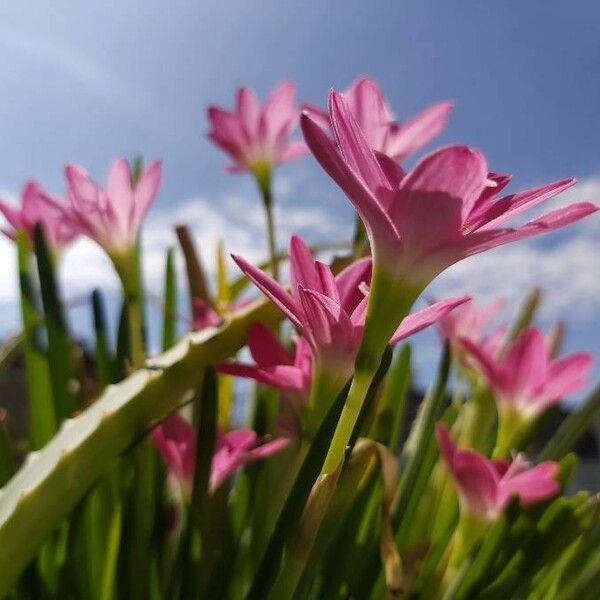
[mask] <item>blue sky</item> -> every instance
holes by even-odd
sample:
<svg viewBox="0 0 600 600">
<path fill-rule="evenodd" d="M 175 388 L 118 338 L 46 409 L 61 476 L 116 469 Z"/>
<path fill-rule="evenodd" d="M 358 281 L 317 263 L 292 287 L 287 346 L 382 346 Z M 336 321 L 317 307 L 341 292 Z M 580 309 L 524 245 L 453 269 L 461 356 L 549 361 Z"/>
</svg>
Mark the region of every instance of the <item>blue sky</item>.
<svg viewBox="0 0 600 600">
<path fill-rule="evenodd" d="M 513 173 L 516 187 L 577 175 L 583 184 L 567 198 L 600 200 L 600 8 L 591 0 L 564 2 L 505 1 L 496 3 L 459 1 L 307 1 L 292 3 L 276 1 L 171 1 L 129 0 L 76 3 L 65 0 L 44 3 L 25 1 L 0 3 L 0 190 L 4 196 L 15 197 L 25 179 L 33 176 L 57 194 L 63 190 L 61 169 L 68 160 L 81 163 L 100 179 L 113 156 L 139 153 L 164 159 L 164 184 L 146 233 L 148 252 L 147 278 L 158 290 L 162 248 L 173 241 L 167 225 L 178 220 L 191 219 L 204 253 L 211 257 L 215 239 L 227 228 L 231 245 L 260 258 L 261 215 L 254 190 L 247 178 L 227 176 L 221 169 L 225 158 L 205 140 L 204 107 L 210 103 L 230 105 L 236 85 L 244 82 L 263 95 L 279 80 L 294 79 L 301 99 L 323 104 L 328 87 L 344 87 L 359 75 L 368 74 L 379 80 L 399 118 L 408 117 L 430 102 L 451 98 L 457 104 L 448 129 L 438 143 L 463 142 L 483 148 L 494 170 Z M 539 242 L 504 249 L 462 265 L 441 280 L 433 292 L 471 291 L 515 297 L 532 282 L 548 285 L 545 318 L 573 317 L 568 348 L 588 347 L 600 354 L 599 296 L 600 219 L 595 215 L 587 223 Z M 279 170 L 280 213 L 288 216 L 281 238 L 295 230 L 316 241 L 349 230 L 351 215 L 346 201 L 310 157 Z M 63 265 L 65 285 L 72 294 L 81 294 L 96 283 L 115 284 L 100 254 L 87 247 L 73 249 Z M 0 299 L 6 308 L 3 334 L 19 325 L 14 303 L 15 285 L 10 245 L 2 241 L 0 255 L 5 264 Z"/>
</svg>

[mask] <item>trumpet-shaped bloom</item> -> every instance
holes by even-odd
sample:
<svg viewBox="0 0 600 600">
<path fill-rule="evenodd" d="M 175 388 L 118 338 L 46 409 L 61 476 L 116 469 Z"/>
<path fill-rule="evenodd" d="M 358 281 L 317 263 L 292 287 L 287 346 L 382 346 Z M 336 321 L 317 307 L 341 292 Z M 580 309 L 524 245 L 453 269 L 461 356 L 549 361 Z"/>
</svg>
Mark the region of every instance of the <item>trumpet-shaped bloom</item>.
<svg viewBox="0 0 600 600">
<path fill-rule="evenodd" d="M 407 175 L 388 156 L 374 152 L 342 95 L 332 90 L 329 100 L 329 116 L 335 141 L 305 112 L 301 118 L 302 131 L 309 148 L 324 169 L 343 190 L 355 207 L 366 226 L 373 254 L 375 269 L 394 282 L 400 280 L 421 289 L 446 268 L 464 258 L 503 244 L 537 235 L 562 227 L 596 211 L 598 207 L 588 202 L 580 202 L 552 211 L 517 228 L 499 227 L 508 219 L 554 196 L 572 185 L 574 180 L 562 180 L 541 187 L 499 198 L 495 194 L 508 183 L 508 178 L 489 173 L 485 157 L 477 150 L 464 146 L 450 146 L 434 152 L 423 158 Z"/>
<path fill-rule="evenodd" d="M 210 488 L 213 492 L 228 478 L 247 463 L 265 458 L 279 451 L 289 443 L 288 438 L 280 438 L 264 443 L 259 439 L 255 431 L 247 429 L 240 429 L 226 432 L 218 430 L 212 462 L 210 480 Z M 153 442 L 163 459 L 170 473 L 181 485 L 187 494 L 191 493 L 194 474 L 197 443 L 196 432 L 189 422 L 176 412 L 154 429 L 151 434 Z"/>
<path fill-rule="evenodd" d="M 378 85 L 369 78 L 362 78 L 352 84 L 342 95 L 371 149 L 384 154 L 400 163 L 432 141 L 445 128 L 449 114 L 453 106 L 451 102 L 442 102 L 431 105 L 404 123 L 396 121 L 392 110 Z M 304 110 L 312 119 L 326 129 L 330 130 L 330 121 L 328 113 L 312 105 L 304 105 Z"/>
<path fill-rule="evenodd" d="M 105 188 L 98 186 L 83 168 L 75 165 L 68 165 L 65 170 L 68 186 L 68 194 L 76 223 L 83 232 L 98 243 L 111 255 L 122 254 L 131 250 L 135 245 L 141 223 L 156 195 L 161 181 L 161 162 L 154 161 L 143 171 L 137 183 L 133 185 L 129 162 L 124 158 L 119 158 L 112 165 L 108 173 Z"/>
<path fill-rule="evenodd" d="M 15 239 L 17 232 L 23 230 L 33 243 L 35 226 L 41 224 L 48 244 L 55 251 L 60 250 L 74 239 L 78 232 L 72 221 L 72 216 L 69 206 L 63 201 L 50 195 L 35 181 L 28 181 L 24 186 L 21 197 L 21 208 L 16 208 L 0 200 L 0 210 L 8 222 L 11 228 L 2 228 L 3 233 L 11 239 Z"/>
<path fill-rule="evenodd" d="M 512 462 L 491 460 L 473 450 L 458 448 L 452 441 L 446 428 L 439 423 L 436 428 L 436 436 L 443 458 L 446 463 L 457 489 L 462 511 L 483 521 L 492 521 L 497 518 L 512 498 L 517 495 L 522 505 L 527 506 L 549 499 L 559 492 L 560 487 L 556 479 L 559 464 L 549 461 L 531 467 L 519 454 Z"/>
<path fill-rule="evenodd" d="M 326 264 L 314 260 L 308 248 L 298 236 L 293 236 L 290 243 L 291 291 L 287 291 L 265 273 L 238 256 L 232 256 L 238 265 L 267 297 L 271 299 L 288 317 L 311 346 L 316 363 L 326 371 L 344 381 L 350 376 L 360 344 L 365 324 L 367 298 L 362 292 L 370 274 L 370 259 L 362 259 L 348 267 L 336 278 Z M 406 317 L 388 342 L 394 343 L 430 325 L 453 308 L 465 302 L 466 297 L 439 302 Z"/>
<path fill-rule="evenodd" d="M 514 343 L 510 345 L 503 356 L 495 357 L 487 350 L 475 342 L 462 338 L 461 343 L 469 354 L 472 363 L 489 385 L 500 408 L 513 410 L 525 418 L 534 417 L 556 403 L 565 396 L 580 390 L 589 384 L 588 376 L 592 363 L 592 354 L 585 352 L 572 353 L 553 360 L 549 354 L 549 349 L 542 333 L 537 329 L 531 327 L 522 331 Z"/>
<path fill-rule="evenodd" d="M 259 173 L 296 158 L 306 153 L 306 145 L 300 140 L 290 140 L 290 136 L 298 123 L 299 109 L 295 104 L 296 86 L 290 82 L 284 82 L 273 90 L 262 107 L 253 93 L 246 86 L 238 89 L 235 109 L 230 111 L 214 106 L 208 108 L 208 116 L 211 126 L 208 136 L 214 143 L 231 157 L 234 162 L 225 168 L 231 172 L 249 171 L 255 173 Z"/>
<path fill-rule="evenodd" d="M 309 344 L 304 338 L 299 337 L 296 342 L 295 351 L 293 355 L 282 345 L 272 331 L 262 324 L 255 324 L 249 329 L 248 340 L 248 347 L 256 365 L 234 362 L 229 362 L 218 364 L 218 371 L 222 373 L 241 377 L 250 378 L 280 390 L 293 400 L 298 399 L 302 402 L 307 400 L 310 389 L 312 370 L 312 357 Z"/>
</svg>

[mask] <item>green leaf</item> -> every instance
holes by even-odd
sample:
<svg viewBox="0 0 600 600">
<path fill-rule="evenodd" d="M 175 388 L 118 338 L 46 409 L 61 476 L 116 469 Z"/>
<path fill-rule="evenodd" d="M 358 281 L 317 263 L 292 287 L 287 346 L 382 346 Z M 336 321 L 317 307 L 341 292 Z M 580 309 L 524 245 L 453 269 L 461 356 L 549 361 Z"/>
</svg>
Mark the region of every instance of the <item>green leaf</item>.
<svg viewBox="0 0 600 600">
<path fill-rule="evenodd" d="M 35 227 L 34 240 L 41 294 L 45 315 L 45 321 L 48 343 L 48 362 L 56 417 L 59 424 L 73 413 L 75 409 L 75 400 L 70 384 L 73 378 L 71 361 L 72 357 L 72 349 L 65 316 L 63 310 L 54 269 L 53 259 L 46 243 L 41 224 Z"/>
<path fill-rule="evenodd" d="M 13 475 L 15 470 L 15 467 L 7 431 L 6 430 L 4 422 L 4 414 L 0 408 L 0 486 L 5 485 Z"/>
<path fill-rule="evenodd" d="M 450 352 L 448 344 L 446 344 L 440 362 L 436 378 L 432 386 L 428 391 L 419 408 L 418 413 L 402 453 L 402 472 L 398 490 L 392 513 L 393 517 L 394 528 L 398 527 L 410 500 L 410 496 L 422 465 L 427 454 L 426 449 L 430 441 L 434 436 L 435 423 L 442 414 L 446 399 L 446 385 L 450 368 Z"/>
<path fill-rule="evenodd" d="M 207 283 L 204 268 L 194 244 L 192 236 L 187 226 L 182 225 L 175 228 L 180 246 L 184 256 L 188 282 L 190 298 L 190 302 L 191 306 L 196 298 L 208 303 L 211 307 L 213 304 Z"/>
<path fill-rule="evenodd" d="M 116 358 L 109 349 L 103 297 L 99 290 L 94 290 L 91 299 L 93 314 L 93 320 L 95 335 L 95 357 L 97 376 L 99 382 L 102 389 L 112 383 L 116 383 L 119 379 L 118 370 L 116 362 Z"/>
<path fill-rule="evenodd" d="M 573 448 L 583 433 L 590 428 L 594 416 L 600 409 L 600 386 L 598 386 L 581 406 L 571 412 L 564 420 L 544 447 L 538 457 L 538 461 L 551 460 L 559 460 Z"/>
<path fill-rule="evenodd" d="M 518 313 L 512 325 L 507 337 L 507 342 L 512 342 L 517 338 L 520 332 L 531 324 L 539 307 L 542 298 L 542 294 L 540 288 L 533 288 L 524 299 L 521 305 Z"/>
<path fill-rule="evenodd" d="M 212 460 L 217 436 L 218 396 L 217 376 L 214 368 L 207 368 L 201 389 L 197 395 L 199 421 L 197 435 L 197 447 L 191 503 L 188 515 L 187 529 L 182 544 L 185 560 L 181 596 L 182 600 L 192 600 L 200 597 L 201 585 L 202 581 L 207 581 L 213 560 L 209 554 L 211 547 L 214 549 L 215 540 L 208 540 L 208 513 L 209 489 Z"/>
<path fill-rule="evenodd" d="M 176 272 L 174 266 L 174 252 L 173 248 L 169 248 L 166 254 L 165 265 L 165 286 L 163 304 L 163 320 L 162 343 L 163 352 L 175 344 L 176 340 L 177 295 L 177 287 Z"/>
<path fill-rule="evenodd" d="M 36 449 L 40 448 L 55 434 L 57 423 L 48 364 L 43 347 L 42 336 L 43 332 L 42 321 L 38 308 L 38 298 L 36 294 L 34 282 L 31 275 L 30 262 L 32 258 L 29 239 L 24 232 L 18 232 L 17 237 L 17 244 L 22 317 L 23 321 L 24 352 L 30 408 L 30 434 L 31 448 Z"/>
<path fill-rule="evenodd" d="M 377 415 L 368 437 L 382 443 L 395 450 L 398 446 L 402 428 L 410 384 L 410 371 L 411 349 L 409 344 L 404 344 L 397 354 L 390 369 L 379 404 Z"/>
<path fill-rule="evenodd" d="M 273 584 L 281 563 L 284 547 L 294 535 L 305 505 L 312 488 L 320 473 L 334 432 L 347 396 L 350 384 L 348 383 L 333 403 L 321 424 L 308 451 L 292 487 L 282 508 L 267 547 L 256 572 L 246 600 L 262 600 L 266 597 Z"/>
</svg>

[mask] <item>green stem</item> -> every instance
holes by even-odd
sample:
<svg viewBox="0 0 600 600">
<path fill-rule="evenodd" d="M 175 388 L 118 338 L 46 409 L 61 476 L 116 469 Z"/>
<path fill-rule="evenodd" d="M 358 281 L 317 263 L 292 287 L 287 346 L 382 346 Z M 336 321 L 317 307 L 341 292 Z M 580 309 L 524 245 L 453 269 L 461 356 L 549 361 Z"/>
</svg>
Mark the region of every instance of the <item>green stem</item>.
<svg viewBox="0 0 600 600">
<path fill-rule="evenodd" d="M 498 432 L 495 447 L 493 453 L 493 457 L 497 459 L 507 458 L 514 447 L 523 426 L 523 418 L 516 410 L 509 408 L 500 408 L 499 413 L 499 417 Z"/>
<path fill-rule="evenodd" d="M 124 254 L 112 257 L 116 269 L 122 284 L 126 303 L 130 350 L 130 357 L 133 368 L 138 369 L 144 366 L 145 358 L 143 303 L 143 298 L 138 248 L 134 247 Z"/>
<path fill-rule="evenodd" d="M 256 170 L 256 178 L 262 197 L 266 220 L 268 245 L 272 274 L 275 280 L 279 280 L 278 256 L 276 238 L 276 232 L 273 211 L 273 201 L 271 181 L 272 181 L 270 166 L 265 168 Z"/>
<path fill-rule="evenodd" d="M 369 303 L 362 343 L 356 359 L 354 378 L 326 459 L 323 468 L 323 473 L 333 473 L 342 461 L 356 423 L 359 417 L 369 387 L 379 367 L 383 353 L 395 330 L 410 310 L 421 290 L 414 289 L 403 286 L 396 281 L 385 276 L 375 268 L 369 295 Z"/>
</svg>

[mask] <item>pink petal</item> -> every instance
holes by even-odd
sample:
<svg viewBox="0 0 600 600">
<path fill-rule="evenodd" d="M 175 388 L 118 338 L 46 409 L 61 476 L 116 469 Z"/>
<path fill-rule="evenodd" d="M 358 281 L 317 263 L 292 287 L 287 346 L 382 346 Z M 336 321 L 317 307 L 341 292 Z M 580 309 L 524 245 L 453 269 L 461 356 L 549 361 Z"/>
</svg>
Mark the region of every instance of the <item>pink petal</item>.
<svg viewBox="0 0 600 600">
<path fill-rule="evenodd" d="M 515 476 L 504 478 L 500 481 L 499 488 L 499 504 L 501 508 L 510 500 L 513 495 L 518 495 L 523 506 L 527 506 L 550 498 L 556 495 L 560 490 L 560 486 L 555 478 L 558 472 L 558 467 L 557 463 L 551 462 L 544 462 Z"/>
<path fill-rule="evenodd" d="M 248 141 L 257 134 L 261 112 L 258 101 L 252 91 L 246 87 L 240 87 L 237 92 L 236 110 Z"/>
<path fill-rule="evenodd" d="M 344 159 L 352 171 L 361 177 L 367 188 L 375 194 L 382 188 L 387 189 L 389 183 L 380 166 L 374 153 L 360 129 L 356 120 L 350 111 L 346 102 L 341 94 L 332 91 L 329 98 L 332 127 L 334 134 Z"/>
<path fill-rule="evenodd" d="M 446 428 L 439 422 L 436 426 L 436 436 L 442 455 L 457 486 L 459 495 L 464 508 L 482 517 L 486 517 L 496 507 L 498 477 L 492 463 L 474 451 L 460 449 L 455 446 L 450 437 Z"/>
<path fill-rule="evenodd" d="M 245 458 L 245 463 L 266 458 L 280 451 L 288 445 L 291 440 L 288 438 L 279 438 L 258 446 L 248 452 Z"/>
<path fill-rule="evenodd" d="M 461 337 L 458 341 L 463 348 L 467 351 L 471 360 L 477 370 L 485 377 L 492 388 L 497 388 L 502 386 L 504 382 L 501 371 L 492 356 L 491 357 L 481 343 L 475 342 L 467 338 Z"/>
<path fill-rule="evenodd" d="M 303 156 L 308 153 L 308 148 L 306 144 L 303 140 L 290 140 L 280 152 L 278 156 L 278 163 L 283 163 L 288 162 L 297 158 Z"/>
<path fill-rule="evenodd" d="M 348 316 L 335 301 L 315 291 L 300 288 L 300 298 L 307 322 L 307 328 L 318 347 L 327 347 L 333 344 L 335 351 L 345 358 L 349 349 L 354 345 L 354 327 Z"/>
<path fill-rule="evenodd" d="M 321 292 L 338 304 L 340 304 L 340 298 L 335 278 L 329 266 L 320 261 L 316 261 L 315 266 L 316 267 L 317 283 L 315 290 Z"/>
<path fill-rule="evenodd" d="M 298 114 L 298 109 L 294 106 L 294 102 L 296 91 L 295 83 L 287 81 L 280 84 L 271 92 L 265 103 L 263 111 L 269 139 L 274 140 L 283 133 L 287 135 L 297 122 Z"/>
<path fill-rule="evenodd" d="M 22 226 L 21 215 L 20 211 L 4 201 L 0 201 L 0 210 L 6 219 L 12 227 L 16 230 L 20 229 Z"/>
<path fill-rule="evenodd" d="M 465 237 L 465 249 L 463 256 L 470 256 L 498 246 L 546 233 L 568 225 L 596 212 L 599 207 L 589 202 L 579 202 L 557 209 L 531 221 L 516 229 L 506 229 L 477 231 Z"/>
<path fill-rule="evenodd" d="M 548 402 L 552 402 L 570 394 L 574 393 L 586 387 L 590 382 L 588 377 L 593 363 L 593 357 L 591 353 L 583 352 L 579 352 L 570 354 L 559 359 L 552 361 L 546 373 L 546 380 L 539 393 L 544 396 Z"/>
<path fill-rule="evenodd" d="M 360 283 L 364 283 L 370 286 L 372 270 L 372 261 L 371 257 L 364 257 L 354 262 L 341 271 L 336 277 L 336 282 L 340 298 L 340 304 L 348 314 L 352 313 L 365 296 L 359 288 Z"/>
<path fill-rule="evenodd" d="M 303 240 L 299 236 L 293 235 L 290 240 L 289 248 L 290 270 L 290 285 L 292 292 L 292 296 L 296 298 L 296 291 L 300 285 L 304 287 L 313 289 L 317 287 L 317 273 L 315 261 L 308 247 Z"/>
<path fill-rule="evenodd" d="M 217 367 L 218 372 L 223 374 L 250 379 L 266 384 L 277 389 L 286 390 L 290 389 L 303 391 L 305 388 L 305 378 L 303 373 L 296 366 L 281 365 L 270 367 L 260 367 L 235 362 L 231 363 L 220 363 Z"/>
<path fill-rule="evenodd" d="M 328 113 L 317 106 L 309 103 L 307 103 L 302 105 L 302 113 L 306 114 L 309 119 L 313 122 L 318 125 L 326 132 L 331 132 L 331 122 Z"/>
<path fill-rule="evenodd" d="M 376 157 L 383 172 L 388 181 L 388 184 L 391 190 L 397 190 L 401 185 L 402 181 L 405 176 L 405 172 L 403 170 L 396 162 L 386 155 L 378 152 L 376 152 Z"/>
<path fill-rule="evenodd" d="M 279 365 L 291 365 L 293 361 L 292 357 L 282 345 L 277 337 L 269 328 L 259 323 L 257 323 L 251 326 L 248 335 L 248 344 L 252 357 L 260 367 L 269 367 Z"/>
<path fill-rule="evenodd" d="M 484 156 L 479 151 L 463 146 L 450 146 L 430 154 L 421 160 L 416 166 L 402 181 L 401 190 L 394 206 L 395 210 L 392 214 L 392 219 L 402 234 L 411 238 L 411 244 L 417 244 L 426 226 L 430 238 L 441 243 L 456 237 L 466 216 L 484 189 L 488 171 Z"/>
<path fill-rule="evenodd" d="M 106 193 L 117 205 L 121 205 L 121 208 L 127 207 L 131 207 L 133 203 L 133 195 L 130 166 L 127 159 L 121 157 L 115 160 L 109 170 L 106 183 Z"/>
<path fill-rule="evenodd" d="M 162 172 L 161 161 L 152 161 L 144 171 L 141 176 L 137 184 L 134 192 L 135 204 L 135 223 L 139 224 L 145 215 L 154 200 L 159 188 L 161 184 Z"/>
<path fill-rule="evenodd" d="M 65 169 L 65 175 L 70 189 L 72 193 L 72 198 L 76 206 L 85 212 L 86 206 L 80 206 L 81 203 L 93 205 L 97 203 L 101 194 L 98 186 L 90 177 L 85 169 L 76 165 L 68 165 Z"/>
<path fill-rule="evenodd" d="M 544 337 L 539 330 L 529 327 L 521 332 L 518 338 L 510 347 L 502 363 L 502 368 L 507 379 L 507 383 L 515 396 L 522 395 L 526 396 L 540 384 L 544 379 L 548 362 L 546 343 Z"/>
<path fill-rule="evenodd" d="M 354 117 L 368 144 L 374 150 L 383 150 L 385 135 L 390 123 L 394 120 L 394 115 L 378 85 L 372 80 L 368 78 L 362 78 L 356 82 L 347 90 L 342 95 L 345 100 L 350 111 Z"/>
<path fill-rule="evenodd" d="M 488 230 L 494 228 L 499 224 L 555 196 L 565 190 L 573 186 L 577 182 L 573 179 L 564 179 L 541 187 L 517 193 L 497 200 L 491 204 L 486 213 L 480 217 L 481 229 Z"/>
<path fill-rule="evenodd" d="M 442 132 L 447 123 L 448 117 L 454 105 L 450 102 L 440 102 L 426 108 L 418 114 L 402 124 L 390 129 L 386 142 L 386 154 L 397 161 L 402 161 L 422 148 Z"/>
<path fill-rule="evenodd" d="M 435 303 L 421 310 L 411 314 L 404 318 L 400 325 L 393 335 L 390 341 L 392 345 L 428 327 L 457 307 L 469 301 L 470 297 L 449 299 Z"/>
<path fill-rule="evenodd" d="M 336 146 L 316 122 L 313 122 L 307 114 L 303 114 L 301 118 L 301 126 L 306 141 L 309 148 L 322 167 L 332 178 L 348 197 L 365 223 L 372 236 L 379 240 L 390 239 L 400 240 L 395 227 L 375 196 L 368 190 L 363 182 L 354 173 L 344 161 L 338 152 Z"/>
<path fill-rule="evenodd" d="M 274 280 L 269 276 L 248 262 L 240 256 L 236 255 L 232 255 L 233 259 L 240 268 L 274 304 L 280 308 L 297 327 L 302 327 L 301 318 L 302 316 L 297 305 L 289 294 Z"/>
</svg>

